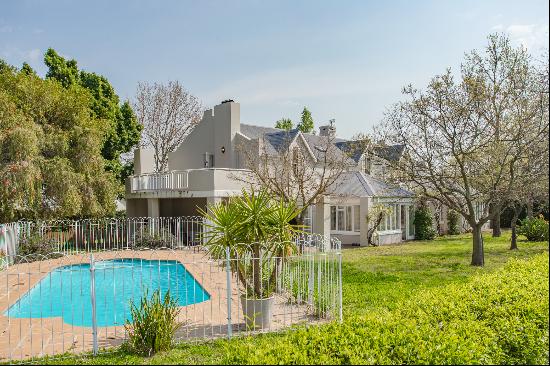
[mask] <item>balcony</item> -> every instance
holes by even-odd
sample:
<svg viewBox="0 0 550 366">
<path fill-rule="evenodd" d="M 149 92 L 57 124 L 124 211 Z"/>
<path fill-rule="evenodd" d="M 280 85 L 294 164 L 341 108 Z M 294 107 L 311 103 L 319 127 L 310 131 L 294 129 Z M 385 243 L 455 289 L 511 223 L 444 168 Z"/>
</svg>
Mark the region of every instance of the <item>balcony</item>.
<svg viewBox="0 0 550 366">
<path fill-rule="evenodd" d="M 126 194 L 127 198 L 180 197 L 191 197 L 210 196 L 214 191 L 220 193 L 229 195 L 240 192 L 244 184 L 237 178 L 248 171 L 240 169 L 216 168 L 205 168 L 203 169 L 175 170 L 163 173 L 148 173 L 129 177 L 126 183 Z"/>
<path fill-rule="evenodd" d="M 188 179 L 189 173 L 188 169 L 183 171 L 173 171 L 165 173 L 149 173 L 130 177 L 131 181 L 131 193 L 164 190 L 186 190 L 188 187 Z"/>
</svg>

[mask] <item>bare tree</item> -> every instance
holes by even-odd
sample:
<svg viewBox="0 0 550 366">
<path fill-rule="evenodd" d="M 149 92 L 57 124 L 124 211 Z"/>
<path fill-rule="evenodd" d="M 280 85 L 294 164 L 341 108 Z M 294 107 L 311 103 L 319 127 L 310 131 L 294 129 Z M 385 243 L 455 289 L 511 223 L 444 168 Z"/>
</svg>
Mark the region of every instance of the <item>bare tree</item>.
<svg viewBox="0 0 550 366">
<path fill-rule="evenodd" d="M 166 84 L 141 82 L 138 85 L 134 104 L 134 108 L 139 122 L 144 126 L 142 133 L 142 146 L 154 148 L 155 168 L 157 172 L 167 171 L 168 154 L 176 149 L 179 145 L 201 119 L 204 109 L 199 99 L 191 94 L 177 81 L 170 81 Z"/>
<path fill-rule="evenodd" d="M 420 189 L 425 196 L 438 201 L 462 215 L 472 228 L 473 240 L 472 265 L 484 266 L 484 249 L 481 228 L 490 218 L 489 205 L 502 205 L 518 183 L 532 178 L 515 169 L 520 163 L 521 159 L 537 148 L 548 133 L 548 118 L 541 111 L 541 107 L 548 109 L 548 99 L 544 95 L 530 58 L 523 48 L 513 49 L 506 37 L 495 35 L 489 37 L 489 44 L 483 56 L 474 51 L 467 56 L 462 68 L 460 81 L 456 83 L 449 69 L 445 74 L 434 77 L 425 91 L 419 91 L 410 86 L 403 91 L 410 99 L 394 106 L 387 114 L 384 122 L 387 138 L 406 145 L 407 153 L 394 167 L 402 180 Z M 499 111 L 498 117 L 493 113 L 494 109 Z"/>
<path fill-rule="evenodd" d="M 263 138 L 258 139 L 255 143 L 249 142 L 238 144 L 237 149 L 243 165 L 249 170 L 249 173 L 234 177 L 248 184 L 254 188 L 265 188 L 273 195 L 287 201 L 294 202 L 305 208 L 316 202 L 321 196 L 333 194 L 341 182 L 340 177 L 355 164 L 350 158 L 350 154 L 366 147 L 364 142 L 354 142 L 340 148 L 334 144 L 335 140 L 334 136 L 309 136 L 312 140 L 309 144 L 301 139 L 300 133 L 296 130 L 281 132 L 283 140 L 281 149 L 275 149 Z M 305 210 L 296 218 L 302 225 L 305 215 Z"/>
</svg>

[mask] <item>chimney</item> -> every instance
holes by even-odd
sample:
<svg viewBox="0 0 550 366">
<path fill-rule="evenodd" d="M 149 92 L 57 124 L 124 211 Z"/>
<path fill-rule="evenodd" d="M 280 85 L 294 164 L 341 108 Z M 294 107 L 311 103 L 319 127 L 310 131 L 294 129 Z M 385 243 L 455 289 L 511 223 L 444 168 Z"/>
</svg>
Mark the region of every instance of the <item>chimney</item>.
<svg viewBox="0 0 550 366">
<path fill-rule="evenodd" d="M 332 118 L 329 122 L 329 125 L 324 125 L 319 127 L 321 136 L 328 136 L 332 138 L 334 138 L 336 135 L 336 129 L 334 125 L 335 120 L 333 119 Z"/>
</svg>

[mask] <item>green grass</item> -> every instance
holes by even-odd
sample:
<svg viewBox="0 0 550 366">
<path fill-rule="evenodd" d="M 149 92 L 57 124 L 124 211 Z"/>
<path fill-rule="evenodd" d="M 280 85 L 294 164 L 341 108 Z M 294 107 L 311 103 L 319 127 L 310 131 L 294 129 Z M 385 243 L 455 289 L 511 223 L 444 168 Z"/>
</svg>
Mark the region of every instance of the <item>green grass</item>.
<svg viewBox="0 0 550 366">
<path fill-rule="evenodd" d="M 366 332 L 373 327 L 368 322 L 376 322 L 377 318 L 388 320 L 383 324 L 378 324 L 382 332 L 389 332 L 389 338 L 381 343 L 384 348 L 384 342 L 405 342 L 392 338 L 399 328 L 405 334 L 412 327 L 427 326 L 416 322 L 413 315 L 404 313 L 403 306 L 412 307 L 424 297 L 431 299 L 442 292 L 468 293 L 468 286 L 475 288 L 480 277 L 496 281 L 507 276 L 500 276 L 501 270 L 511 259 L 537 259 L 540 267 L 540 253 L 548 253 L 548 242 L 531 243 L 520 240 L 518 251 L 509 251 L 509 231 L 500 238 L 495 238 L 485 235 L 485 268 L 470 267 L 471 238 L 468 234 L 441 238 L 427 242 L 411 242 L 400 245 L 375 248 L 358 248 L 345 250 L 343 262 L 343 295 L 345 324 L 333 324 L 312 330 L 301 328 L 296 332 L 239 338 L 228 342 L 224 340 L 179 345 L 169 352 L 160 353 L 150 358 L 135 356 L 118 349 L 97 357 L 70 355 L 63 359 L 41 359 L 40 363 L 119 364 L 209 364 L 243 362 L 243 350 L 266 349 L 275 344 L 295 349 L 319 350 L 325 352 L 333 347 L 338 350 L 343 347 L 341 343 L 330 345 L 333 333 L 343 332 L 343 342 L 353 342 L 353 333 L 356 328 Z M 477 321 L 469 318 L 456 320 L 448 320 L 460 330 L 448 336 L 458 337 L 454 343 L 477 347 L 481 341 L 476 338 L 465 337 L 460 327 L 477 326 Z M 534 301 L 540 301 L 542 295 L 548 308 L 548 288 L 540 284 L 548 281 L 548 265 L 535 275 L 534 284 L 542 288 L 542 293 L 534 294 Z M 459 359 L 474 362 L 487 362 L 503 359 L 476 359 L 474 354 L 467 357 L 458 349 L 452 349 L 450 355 L 461 355 Z M 292 355 L 294 361 L 305 360 L 321 362 L 326 355 Z M 390 358 L 377 360 L 381 362 L 410 361 L 411 355 L 396 355 L 393 350 Z M 332 362 L 354 362 L 354 357 L 333 351 Z M 480 328 L 479 333 L 488 332 L 494 336 L 479 339 L 492 339 L 496 337 L 491 323 L 488 328 Z M 258 355 L 256 361 L 275 362 L 279 360 Z M 407 320 L 390 326 L 392 316 Z M 417 358 L 417 362 L 442 361 L 436 358 Z M 366 355 L 362 362 L 377 362 Z M 494 285 L 500 287 L 510 286 L 510 282 Z M 505 312 L 504 318 L 499 318 L 499 325 L 508 318 Z M 438 301 L 442 303 L 445 298 L 444 293 Z M 543 343 L 548 346 L 548 335 Z M 434 329 L 427 327 L 426 334 Z M 510 329 L 517 331 L 513 323 Z M 410 352 L 416 352 L 416 344 Z M 370 334 L 369 339 L 378 335 Z M 477 350 L 481 355 L 485 350 Z M 497 298 L 503 294 L 494 294 Z"/>
</svg>

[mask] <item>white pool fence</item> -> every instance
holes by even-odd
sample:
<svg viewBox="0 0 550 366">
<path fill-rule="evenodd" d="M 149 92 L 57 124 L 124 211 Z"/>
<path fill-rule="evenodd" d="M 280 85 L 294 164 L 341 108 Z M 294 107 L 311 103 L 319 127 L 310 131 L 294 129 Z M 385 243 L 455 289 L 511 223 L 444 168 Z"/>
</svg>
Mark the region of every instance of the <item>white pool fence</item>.
<svg viewBox="0 0 550 366">
<path fill-rule="evenodd" d="M 132 302 L 138 303 L 146 290 L 149 295 L 158 288 L 163 296 L 168 290 L 178 306 L 180 326 L 174 339 L 178 342 L 277 331 L 299 324 L 310 324 L 342 320 L 342 261 L 340 241 L 309 234 L 297 237 L 281 251 L 272 251 L 271 247 L 282 243 L 256 243 L 258 256 L 242 254 L 254 252 L 235 248 L 214 256 L 201 246 L 202 217 L 175 217 L 171 218 L 142 218 L 33 222 L 19 222 L 0 226 L 0 321 L 0 362 L 25 361 L 33 362 L 44 356 L 62 357 L 68 354 L 87 352 L 97 354 L 126 341 L 132 329 L 129 322 Z M 258 297 L 268 300 L 250 301 Z"/>
</svg>

